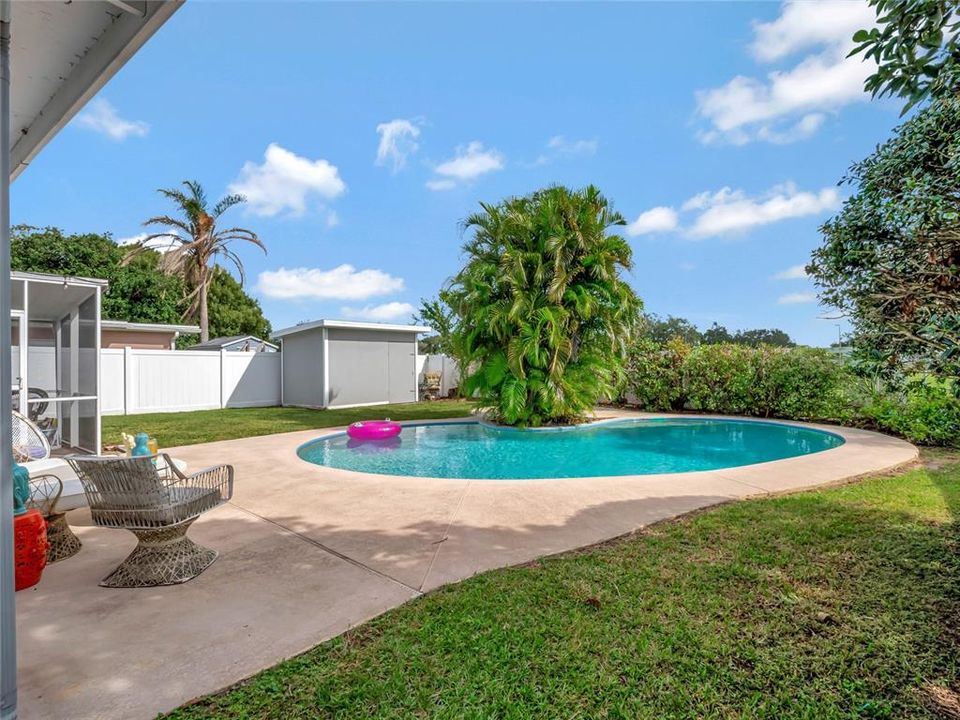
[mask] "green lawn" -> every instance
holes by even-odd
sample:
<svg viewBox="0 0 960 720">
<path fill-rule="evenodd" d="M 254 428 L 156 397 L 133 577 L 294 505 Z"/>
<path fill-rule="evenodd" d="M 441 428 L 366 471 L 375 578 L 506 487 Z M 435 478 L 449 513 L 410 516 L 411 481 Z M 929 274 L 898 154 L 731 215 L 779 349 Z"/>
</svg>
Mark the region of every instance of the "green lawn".
<svg viewBox="0 0 960 720">
<path fill-rule="evenodd" d="M 219 696 L 209 697 L 168 716 L 175 719 L 438 718 L 801 718 L 806 719 L 959 717 L 946 710 L 960 691 L 960 455 L 927 455 L 928 467 L 832 489 L 732 504 L 654 527 L 638 535 L 517 568 L 490 572 L 415 600 Z"/>
<path fill-rule="evenodd" d="M 289 407 L 245 408 L 173 413 L 148 414 L 125 416 L 103 416 L 102 421 L 103 444 L 117 444 L 121 442 L 120 432 L 134 433 L 144 431 L 157 438 L 161 448 L 285 432 L 346 425 L 358 420 L 387 417 L 396 420 L 416 420 L 460 417 L 470 414 L 473 404 L 460 400 L 442 400 L 438 401 L 345 409 L 316 410 Z"/>
</svg>

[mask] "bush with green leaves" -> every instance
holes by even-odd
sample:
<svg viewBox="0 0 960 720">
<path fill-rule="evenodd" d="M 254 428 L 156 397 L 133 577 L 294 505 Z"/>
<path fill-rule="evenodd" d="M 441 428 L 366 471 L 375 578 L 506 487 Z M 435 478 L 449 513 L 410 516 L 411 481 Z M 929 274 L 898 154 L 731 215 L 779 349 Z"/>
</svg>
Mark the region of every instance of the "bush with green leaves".
<svg viewBox="0 0 960 720">
<path fill-rule="evenodd" d="M 851 390 L 848 399 L 853 418 L 863 424 L 902 436 L 911 441 L 922 444 L 960 447 L 960 399 L 957 392 L 955 379 L 945 379 L 923 375 L 910 378 L 900 388 L 892 389 L 882 381 L 861 379 Z"/>
<path fill-rule="evenodd" d="M 837 355 L 823 349 L 804 347 L 784 349 L 767 346 L 758 346 L 750 357 L 753 370 L 751 414 L 766 417 L 778 417 L 805 420 L 839 418 L 843 411 L 842 388 L 849 379 L 849 375 L 838 359 Z"/>
<path fill-rule="evenodd" d="M 642 303 L 620 274 L 632 265 L 632 250 L 624 238 L 611 230 L 627 222 L 592 185 L 580 191 L 556 186 L 493 204 L 481 204 L 482 211 L 467 218 L 463 227 L 473 235 L 463 248 L 468 261 L 442 294 L 456 315 L 452 340 L 454 353 L 465 373 L 460 385 L 467 396 L 474 396 L 492 419 L 511 425 L 533 426 L 574 422 L 586 415 L 600 399 L 614 398 L 622 381 L 626 349 L 637 327 Z"/>
<path fill-rule="evenodd" d="M 753 414 L 753 388 L 755 371 L 752 360 L 757 351 L 747 346 L 730 344 L 702 345 L 691 351 L 683 366 L 683 388 L 690 408 L 705 412 L 744 415 Z"/>
<path fill-rule="evenodd" d="M 628 351 L 623 396 L 626 401 L 653 411 L 681 410 L 687 400 L 683 388 L 683 369 L 685 361 L 691 350 L 690 346 L 681 338 L 675 337 L 662 345 L 652 340 L 643 338 L 632 344 Z"/>
</svg>

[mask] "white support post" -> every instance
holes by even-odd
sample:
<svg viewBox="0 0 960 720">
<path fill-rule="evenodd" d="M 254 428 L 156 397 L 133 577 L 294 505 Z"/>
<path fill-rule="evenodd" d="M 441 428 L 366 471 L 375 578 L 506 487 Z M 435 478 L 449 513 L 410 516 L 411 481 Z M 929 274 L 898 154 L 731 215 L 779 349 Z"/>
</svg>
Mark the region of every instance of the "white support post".
<svg viewBox="0 0 960 720">
<path fill-rule="evenodd" d="M 329 406 L 330 392 L 330 384 L 329 380 L 330 372 L 330 360 L 329 347 L 328 330 L 324 327 L 322 330 L 322 345 L 323 365 L 322 388 L 322 402 L 321 407 L 326 408 Z"/>
<path fill-rule="evenodd" d="M 132 347 L 125 345 L 123 353 L 123 415 L 131 414 L 133 403 L 134 384 L 133 353 Z"/>
<path fill-rule="evenodd" d="M 220 407 L 221 409 L 225 408 L 228 400 L 228 390 L 226 387 L 226 376 L 225 367 L 227 359 L 226 350 L 221 348 L 219 352 L 219 375 L 220 397 Z"/>
<path fill-rule="evenodd" d="M 14 559 L 13 547 L 12 394 L 6 390 L 0 393 L 0 546 L 3 550 L 0 554 L 0 720 L 17 720 L 17 668 Z M 8 0 L 0 0 L 0 218 L 0 379 L 9 388 L 12 371 L 11 325 L 10 220 L 9 190 L 11 173 L 10 146 L 10 52 L 11 4 Z"/>
</svg>

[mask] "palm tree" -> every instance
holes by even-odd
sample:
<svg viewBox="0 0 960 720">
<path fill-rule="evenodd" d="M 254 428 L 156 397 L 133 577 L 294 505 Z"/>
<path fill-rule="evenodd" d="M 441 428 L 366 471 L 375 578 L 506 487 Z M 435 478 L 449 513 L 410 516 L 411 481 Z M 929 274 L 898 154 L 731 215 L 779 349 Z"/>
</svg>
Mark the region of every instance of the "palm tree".
<svg viewBox="0 0 960 720">
<path fill-rule="evenodd" d="M 240 257 L 230 247 L 230 243 L 236 240 L 252 243 L 267 253 L 265 246 L 253 231 L 240 227 L 218 230 L 215 223 L 231 207 L 246 202 L 245 196 L 233 194 L 223 197 L 209 211 L 206 194 L 197 181 L 184 181 L 187 192 L 176 189 L 158 189 L 160 193 L 175 202 L 180 217 L 165 215 L 154 216 L 144 222 L 144 226 L 164 226 L 167 230 L 150 234 L 133 247 L 127 256 L 127 261 L 148 250 L 161 249 L 159 267 L 164 272 L 182 277 L 189 290 L 184 318 L 199 318 L 202 342 L 209 340 L 208 294 L 213 273 L 211 263 L 223 258 L 231 262 L 237 269 L 241 286 L 246 278 Z"/>
<path fill-rule="evenodd" d="M 626 223 L 596 188 L 591 186 L 577 192 L 564 187 L 553 187 L 494 205 L 481 204 L 482 211 L 464 220 L 464 229 L 474 232 L 464 249 L 469 261 L 442 294 L 457 314 L 453 336 L 454 352 L 466 372 L 462 383 L 467 395 L 474 395 L 495 418 L 509 424 L 536 425 L 574 421 L 589 412 L 598 400 L 614 396 L 623 372 L 627 345 L 637 326 L 642 303 L 620 274 L 631 267 L 632 250 L 624 238 L 610 230 Z"/>
</svg>

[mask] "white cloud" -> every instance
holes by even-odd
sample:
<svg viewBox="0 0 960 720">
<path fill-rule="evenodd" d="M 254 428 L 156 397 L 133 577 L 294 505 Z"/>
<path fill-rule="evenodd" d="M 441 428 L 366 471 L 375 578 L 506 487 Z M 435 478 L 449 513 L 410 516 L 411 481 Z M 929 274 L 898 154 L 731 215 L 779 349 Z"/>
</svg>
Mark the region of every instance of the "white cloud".
<svg viewBox="0 0 960 720">
<path fill-rule="evenodd" d="M 646 211 L 640 214 L 635 221 L 627 226 L 626 231 L 628 235 L 635 236 L 651 233 L 672 231 L 676 229 L 679 221 L 677 212 L 672 208 L 664 206 L 659 206 Z"/>
<path fill-rule="evenodd" d="M 263 163 L 259 164 L 249 161 L 244 164 L 238 177 L 229 186 L 229 192 L 242 194 L 247 198 L 249 210 L 258 215 L 270 217 L 286 212 L 296 216 L 301 215 L 306 211 L 308 198 L 314 196 L 329 200 L 337 197 L 345 192 L 346 186 L 339 174 L 338 168 L 324 159 L 311 160 L 298 155 L 272 142 L 266 149 Z"/>
<path fill-rule="evenodd" d="M 425 186 L 429 189 L 435 191 L 443 191 L 450 190 L 457 186 L 453 180 L 445 179 L 440 179 L 438 180 L 430 180 L 425 183 Z"/>
<path fill-rule="evenodd" d="M 119 116 L 115 107 L 105 99 L 99 98 L 90 102 L 85 110 L 76 119 L 76 123 L 80 126 L 105 135 L 116 141 L 121 141 L 131 136 L 142 137 L 148 134 L 149 125 L 141 121 L 133 121 L 124 119 Z"/>
<path fill-rule="evenodd" d="M 163 252 L 173 248 L 178 242 L 170 238 L 156 238 L 146 241 L 150 234 L 145 232 L 130 237 L 120 238 L 116 241 L 119 246 L 126 247 L 142 244 L 146 247 Z"/>
<path fill-rule="evenodd" d="M 331 210 L 327 213 L 326 224 L 328 228 L 334 227 L 340 224 L 340 219 L 338 214 L 335 211 Z"/>
<path fill-rule="evenodd" d="M 375 269 L 357 270 L 353 265 L 343 264 L 330 270 L 302 267 L 289 269 L 282 267 L 277 270 L 261 272 L 258 277 L 258 290 L 266 296 L 275 299 L 320 299 L 361 300 L 404 290 L 404 280 Z"/>
<path fill-rule="evenodd" d="M 816 294 L 812 292 L 798 292 L 781 296 L 777 299 L 778 304 L 804 304 L 816 302 L 817 298 Z"/>
<path fill-rule="evenodd" d="M 416 141 L 420 134 L 420 129 L 414 121 L 399 118 L 387 122 L 378 124 L 376 130 L 380 137 L 377 152 L 376 165 L 391 165 L 393 173 L 397 172 L 405 166 L 407 158 L 418 150 L 419 145 Z"/>
<path fill-rule="evenodd" d="M 791 182 L 776 187 L 757 197 L 748 197 L 741 191 L 732 191 L 726 188 L 716 193 L 696 196 L 684 204 L 685 209 L 695 208 L 702 210 L 688 231 L 689 236 L 702 238 L 738 232 L 788 219 L 818 214 L 837 208 L 840 202 L 839 194 L 835 188 L 825 188 L 817 192 L 800 191 Z"/>
<path fill-rule="evenodd" d="M 465 146 L 457 146 L 454 157 L 441 163 L 434 168 L 435 175 L 441 176 L 427 182 L 426 186 L 432 190 L 450 190 L 458 183 L 467 182 L 487 173 L 503 169 L 505 162 L 503 155 L 496 150 L 492 149 L 486 150 L 479 141 L 473 141 Z"/>
<path fill-rule="evenodd" d="M 806 270 L 804 265 L 795 265 L 773 275 L 773 279 L 778 280 L 787 280 L 804 279 L 808 277 Z"/>
<path fill-rule="evenodd" d="M 812 51 L 793 66 L 769 71 L 763 79 L 738 75 L 721 87 L 696 92 L 697 112 L 710 126 L 698 134 L 703 143 L 724 142 L 742 144 L 755 140 L 779 143 L 793 142 L 810 136 L 821 126 L 825 118 L 824 112 L 836 110 L 848 104 L 869 99 L 862 85 L 874 66 L 872 62 L 863 62 L 861 56 L 847 57 L 853 46 L 852 35 L 856 30 L 875 25 L 874 11 L 867 3 L 857 0 L 829 0 L 797 1 L 783 3 L 779 18 L 769 23 L 753 23 L 754 39 L 751 45 L 752 54 L 759 62 L 768 63 L 781 60 L 801 50 Z"/>
<path fill-rule="evenodd" d="M 591 156 L 596 153 L 599 142 L 595 139 L 588 139 L 571 140 L 562 135 L 557 135 L 550 138 L 547 143 L 547 151 L 537 158 L 535 165 L 545 165 L 560 157 Z"/>
<path fill-rule="evenodd" d="M 680 207 L 681 213 L 686 213 L 690 222 L 681 223 L 681 215 L 671 207 L 656 207 L 646 211 L 626 228 L 629 235 L 640 235 L 646 233 L 680 231 L 693 238 L 703 238 L 746 231 L 754 227 L 775 223 L 784 220 L 822 213 L 837 208 L 841 198 L 835 188 L 825 188 L 817 192 L 801 191 L 792 183 L 788 182 L 774 187 L 752 198 L 743 191 L 725 187 L 717 191 L 702 192 L 686 200 Z"/>
<path fill-rule="evenodd" d="M 395 320 L 402 318 L 409 317 L 415 310 L 414 306 L 409 303 L 399 302 L 390 302 L 384 304 L 373 306 L 367 306 L 362 308 L 342 307 L 341 311 L 345 318 L 379 322 Z"/>
</svg>

